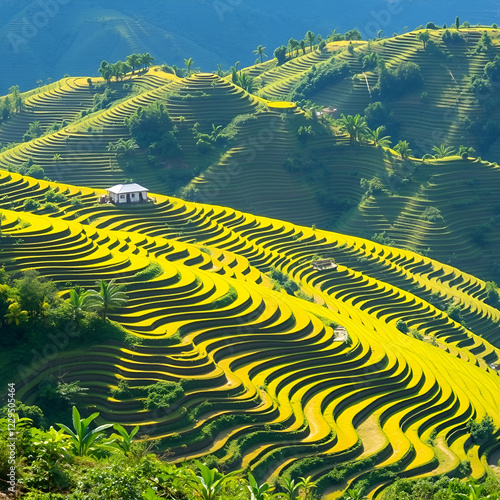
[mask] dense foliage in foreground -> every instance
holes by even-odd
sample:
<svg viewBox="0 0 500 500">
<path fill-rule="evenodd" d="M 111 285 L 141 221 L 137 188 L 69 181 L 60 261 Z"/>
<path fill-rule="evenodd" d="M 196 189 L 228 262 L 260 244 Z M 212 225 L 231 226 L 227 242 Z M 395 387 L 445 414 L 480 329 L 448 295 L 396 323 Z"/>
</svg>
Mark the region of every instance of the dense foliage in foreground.
<svg viewBox="0 0 500 500">
<path fill-rule="evenodd" d="M 134 437 L 138 430 L 138 425 L 129 432 L 119 424 L 105 424 L 93 429 L 92 422 L 99 416 L 97 412 L 84 419 L 74 406 L 72 428 L 58 423 L 59 431 L 52 427 L 48 430 L 34 426 L 33 419 L 18 415 L 41 416 L 41 410 L 34 406 L 28 407 L 19 402 L 15 418 L 5 407 L 1 412 L 9 418 L 0 418 L 0 472 L 6 477 L 9 469 L 9 458 L 14 454 L 10 446 L 8 425 L 12 418 L 16 421 L 17 439 L 15 443 L 17 494 L 25 499 L 84 499 L 133 500 L 137 499 L 156 500 L 163 498 L 182 500 L 197 498 L 205 500 L 220 500 L 313 499 L 316 485 L 311 477 L 294 479 L 283 478 L 271 484 L 258 484 L 251 472 L 242 471 L 225 474 L 198 461 L 193 461 L 178 465 L 166 462 L 153 453 L 155 441 L 135 441 Z M 465 482 L 443 476 L 420 480 L 399 479 L 384 492 L 383 500 L 445 500 L 485 498 L 499 499 L 500 479 L 489 476 L 482 484 L 473 481 Z M 363 496 L 363 483 L 350 489 L 341 497 L 346 500 L 368 498 Z M 111 426 L 116 432 L 106 435 Z"/>
</svg>

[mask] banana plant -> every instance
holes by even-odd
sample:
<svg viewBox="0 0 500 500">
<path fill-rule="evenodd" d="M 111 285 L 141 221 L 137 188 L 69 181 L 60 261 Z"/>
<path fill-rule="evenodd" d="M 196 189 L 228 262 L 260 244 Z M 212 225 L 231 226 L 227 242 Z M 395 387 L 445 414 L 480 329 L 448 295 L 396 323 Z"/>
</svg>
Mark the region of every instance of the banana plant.
<svg viewBox="0 0 500 500">
<path fill-rule="evenodd" d="M 299 477 L 300 482 L 298 484 L 299 490 L 302 490 L 304 494 L 304 498 L 307 499 L 312 491 L 312 490 L 316 488 L 316 483 L 313 481 L 311 476 L 306 477 L 308 478 Z"/>
<path fill-rule="evenodd" d="M 270 497 L 267 493 L 271 488 L 268 483 L 264 483 L 259 486 L 254 476 L 249 472 L 248 475 L 248 484 L 249 482 L 248 488 L 250 492 L 251 496 L 251 500 L 266 500 Z"/>
<path fill-rule="evenodd" d="M 363 488 L 350 488 L 352 489 L 348 489 L 346 499 L 349 500 L 363 500 L 367 498 L 368 497 L 364 496 L 364 492 Z"/>
<path fill-rule="evenodd" d="M 294 479 L 289 479 L 283 476 L 282 481 L 282 485 L 285 491 L 285 495 L 288 500 L 296 500 L 299 492 L 299 490 L 302 485 L 302 483 L 296 483 Z"/>
<path fill-rule="evenodd" d="M 198 461 L 195 462 L 200 472 L 200 475 L 196 475 L 193 471 L 192 473 L 195 479 L 195 485 L 197 492 L 202 500 L 216 500 L 226 482 L 235 476 L 237 472 L 232 472 L 225 475 L 221 473 L 215 468 L 211 469 Z"/>
<path fill-rule="evenodd" d="M 459 500 L 485 500 L 490 499 L 491 495 L 485 496 L 481 496 L 482 489 L 482 485 L 467 484 L 471 491 L 467 494 L 461 493 L 455 493 L 454 499 Z"/>
<path fill-rule="evenodd" d="M 130 452 L 130 449 L 134 439 L 133 439 L 139 430 L 139 425 L 136 425 L 129 434 L 126 429 L 122 425 L 115 423 L 113 427 L 119 434 L 113 433 L 110 437 L 113 441 L 107 444 L 112 447 L 122 451 L 126 454 Z"/>
<path fill-rule="evenodd" d="M 87 456 L 97 449 L 96 443 L 103 437 L 104 431 L 112 426 L 112 424 L 104 424 L 92 430 L 89 429 L 90 424 L 99 414 L 97 411 L 85 419 L 82 419 L 76 407 L 73 406 L 72 417 L 74 431 L 64 424 L 57 424 L 58 426 L 69 434 L 74 450 L 76 456 Z"/>
</svg>

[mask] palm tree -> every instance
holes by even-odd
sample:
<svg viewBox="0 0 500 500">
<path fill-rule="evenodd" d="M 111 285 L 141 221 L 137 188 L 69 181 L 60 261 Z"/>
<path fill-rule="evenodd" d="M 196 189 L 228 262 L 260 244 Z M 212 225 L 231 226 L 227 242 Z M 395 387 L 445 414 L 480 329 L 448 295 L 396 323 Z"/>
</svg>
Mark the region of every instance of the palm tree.
<svg viewBox="0 0 500 500">
<path fill-rule="evenodd" d="M 22 309 L 19 303 L 14 302 L 8 306 L 8 311 L 4 317 L 9 325 L 13 323 L 17 326 L 28 319 L 28 312 Z"/>
<path fill-rule="evenodd" d="M 88 292 L 82 290 L 79 294 L 75 289 L 70 289 L 70 297 L 66 300 L 72 310 L 73 314 L 73 318 L 76 323 L 78 323 L 84 311 L 88 310 L 90 297 Z"/>
<path fill-rule="evenodd" d="M 435 146 L 431 149 L 436 153 L 433 158 L 444 158 L 448 156 L 451 156 L 455 154 L 455 149 L 451 146 L 447 146 L 444 144 L 442 144 L 438 146 Z"/>
<path fill-rule="evenodd" d="M 430 38 L 430 35 L 428 30 L 426 30 L 418 33 L 417 37 L 419 41 L 421 41 L 423 44 L 424 50 L 426 49 L 426 45 Z"/>
<path fill-rule="evenodd" d="M 316 37 L 313 32 L 309 30 L 309 31 L 306 33 L 305 38 L 309 44 L 311 52 Z"/>
<path fill-rule="evenodd" d="M 385 126 L 378 126 L 375 130 L 367 129 L 366 135 L 369 140 L 373 141 L 374 146 L 379 147 L 386 147 L 390 146 L 391 142 L 391 136 L 382 136 L 385 130 Z"/>
<path fill-rule="evenodd" d="M 56 167 L 58 166 L 58 162 L 62 159 L 60 155 L 56 153 L 57 154 L 54 154 L 52 159 L 54 160 Z"/>
<path fill-rule="evenodd" d="M 255 92 L 255 79 L 250 76 L 242 71 L 236 74 L 237 78 L 235 82 L 234 83 L 239 86 L 245 90 L 250 94 Z"/>
<path fill-rule="evenodd" d="M 360 137 L 366 133 L 368 129 L 365 119 L 361 115 L 357 114 L 353 116 L 351 115 L 345 116 L 343 113 L 341 116 L 341 129 L 348 133 L 350 138 L 350 142 L 354 143 L 358 141 Z"/>
<path fill-rule="evenodd" d="M 258 49 L 253 50 L 253 53 L 258 55 L 260 58 L 262 64 L 263 61 L 263 56 L 268 57 L 264 52 L 266 49 L 266 47 L 264 47 L 261 45 L 260 45 L 256 48 Z"/>
<path fill-rule="evenodd" d="M 142 60 L 141 56 L 138 54 L 132 54 L 128 56 L 127 55 L 126 62 L 132 69 L 132 74 L 135 74 L 135 67 L 137 67 L 141 64 Z"/>
<path fill-rule="evenodd" d="M 115 279 L 111 279 L 108 284 L 105 280 L 97 281 L 96 286 L 99 286 L 99 291 L 93 290 L 89 291 L 88 307 L 101 313 L 103 320 L 106 320 L 108 311 L 112 310 L 125 304 L 127 300 L 127 296 L 123 289 L 123 287 L 115 284 Z"/>
<path fill-rule="evenodd" d="M 407 140 L 403 141 L 400 140 L 393 149 L 397 152 L 398 152 L 402 159 L 408 158 L 412 153 L 412 151 Z"/>
<path fill-rule="evenodd" d="M 184 62 L 187 67 L 188 75 L 187 74 L 188 78 L 191 74 L 191 68 L 194 62 L 192 57 L 188 59 L 184 59 Z"/>
</svg>

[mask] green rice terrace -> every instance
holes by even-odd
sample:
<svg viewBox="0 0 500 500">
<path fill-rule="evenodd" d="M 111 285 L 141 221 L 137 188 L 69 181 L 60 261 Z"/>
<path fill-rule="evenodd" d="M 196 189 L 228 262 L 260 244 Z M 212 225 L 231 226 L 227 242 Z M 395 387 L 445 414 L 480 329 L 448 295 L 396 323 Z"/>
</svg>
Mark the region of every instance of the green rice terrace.
<svg viewBox="0 0 500 500">
<path fill-rule="evenodd" d="M 480 480 L 497 473 L 500 454 L 500 298 L 494 280 L 500 280 L 500 169 L 496 163 L 500 134 L 489 122 L 500 118 L 495 87 L 500 78 L 499 29 L 463 27 L 451 41 L 442 29 L 422 30 L 371 42 L 335 40 L 309 47 L 286 47 L 272 59 L 228 74 L 194 73 L 158 66 L 103 79 L 71 77 L 22 95 L 15 90 L 1 100 L 0 151 L 0 262 L 11 281 L 0 272 L 1 349 L 0 379 L 17 383 L 17 399 L 28 405 L 39 405 L 47 379 L 85 387 L 75 398 L 82 413 L 99 412 L 99 423 L 118 423 L 130 432 L 138 424 L 140 440 L 156 443 L 158 454 L 176 465 L 196 458 L 228 471 L 249 470 L 259 482 L 311 477 L 321 498 L 333 499 L 362 484 L 367 498 L 379 498 L 397 478 L 469 477 Z M 52 302 L 43 300 L 34 316 L 9 296 L 9 284 L 20 283 L 33 269 L 55 285 L 60 304 L 73 304 L 101 280 L 122 286 L 127 299 L 100 317 L 83 320 L 83 302 L 76 306 L 67 332 L 43 337 L 40 331 L 22 336 L 23 323 L 36 319 L 41 326 L 62 320 L 49 315 Z M 111 186 L 136 183 L 149 189 L 143 203 L 111 203 Z M 473 86 L 483 85 L 491 95 L 485 100 L 478 99 Z M 477 426 L 490 420 L 490 435 L 478 436 Z M 88 338 L 78 338 L 78 331 L 93 321 Z"/>
</svg>

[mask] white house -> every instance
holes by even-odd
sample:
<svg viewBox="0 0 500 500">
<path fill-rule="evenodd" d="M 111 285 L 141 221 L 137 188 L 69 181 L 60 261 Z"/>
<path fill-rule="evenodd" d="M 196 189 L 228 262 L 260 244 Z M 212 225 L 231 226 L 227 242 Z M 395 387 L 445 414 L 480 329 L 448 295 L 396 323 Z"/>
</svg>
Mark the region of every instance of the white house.
<svg viewBox="0 0 500 500">
<path fill-rule="evenodd" d="M 130 184 L 122 184 L 116 185 L 107 189 L 108 195 L 111 202 L 116 204 L 129 203 L 143 203 L 148 201 L 147 193 L 149 190 L 135 183 Z"/>
</svg>

